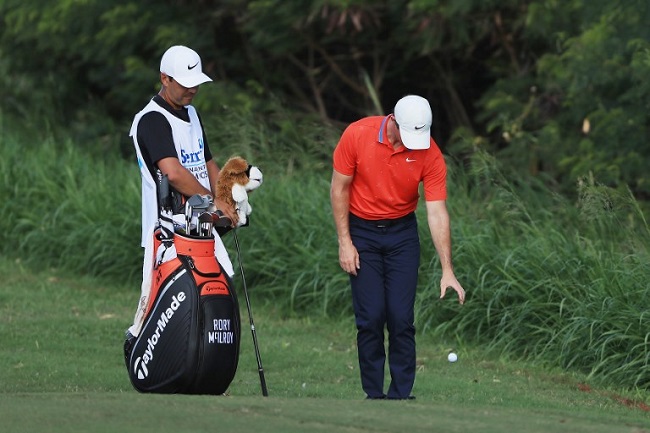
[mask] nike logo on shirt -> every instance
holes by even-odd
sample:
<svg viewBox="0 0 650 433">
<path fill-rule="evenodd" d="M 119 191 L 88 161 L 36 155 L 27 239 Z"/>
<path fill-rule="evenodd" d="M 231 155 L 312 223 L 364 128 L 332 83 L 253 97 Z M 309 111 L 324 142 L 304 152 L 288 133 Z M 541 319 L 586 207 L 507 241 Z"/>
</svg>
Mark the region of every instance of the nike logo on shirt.
<svg viewBox="0 0 650 433">
<path fill-rule="evenodd" d="M 416 162 L 416 161 L 415 159 L 411 159 L 407 157 L 406 160 L 406 162 Z"/>
</svg>

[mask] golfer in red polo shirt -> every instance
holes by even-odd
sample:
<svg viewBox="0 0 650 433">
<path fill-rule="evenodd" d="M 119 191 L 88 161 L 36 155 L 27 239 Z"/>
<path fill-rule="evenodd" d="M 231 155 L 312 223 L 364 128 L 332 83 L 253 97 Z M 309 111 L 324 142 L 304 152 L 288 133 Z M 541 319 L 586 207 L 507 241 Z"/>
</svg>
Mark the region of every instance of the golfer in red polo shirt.
<svg viewBox="0 0 650 433">
<path fill-rule="evenodd" d="M 331 183 L 331 203 L 338 237 L 340 266 L 350 277 L 357 333 L 357 343 L 362 387 L 368 399 L 411 399 L 416 367 L 414 305 L 420 258 L 420 244 L 415 213 L 419 198 L 419 184 L 423 184 L 428 224 L 433 242 L 440 259 L 442 270 L 440 298 L 444 297 L 449 286 L 456 291 L 460 304 L 464 302 L 465 292 L 454 273 L 451 252 L 450 220 L 446 205 L 446 166 L 443 156 L 430 134 L 432 114 L 428 101 L 420 96 L 408 95 L 398 101 L 392 115 L 367 117 L 350 124 L 343 133 L 333 155 L 333 175 Z M 385 365 L 384 328 L 388 330 L 388 358 L 391 380 L 388 390 L 384 393 L 384 369 Z"/>
</svg>

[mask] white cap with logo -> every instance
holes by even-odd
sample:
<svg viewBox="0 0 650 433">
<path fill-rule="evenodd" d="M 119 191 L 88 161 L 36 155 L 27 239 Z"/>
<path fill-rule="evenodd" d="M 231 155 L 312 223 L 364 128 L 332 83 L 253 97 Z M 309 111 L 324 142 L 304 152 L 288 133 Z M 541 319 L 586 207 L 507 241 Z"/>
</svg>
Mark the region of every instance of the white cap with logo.
<svg viewBox="0 0 650 433">
<path fill-rule="evenodd" d="M 427 149 L 430 147 L 430 130 L 432 123 L 432 112 L 428 101 L 424 98 L 414 95 L 408 95 L 399 100 L 395 106 L 394 111 L 395 120 L 399 126 L 400 135 L 403 143 L 406 148 L 414 150 Z"/>
<path fill-rule="evenodd" d="M 187 88 L 195 87 L 206 82 L 213 80 L 202 72 L 202 65 L 200 57 L 194 50 L 184 46 L 177 45 L 169 48 L 162 56 L 160 67 L 160 72 L 165 74 L 171 77 L 181 85 Z"/>
</svg>

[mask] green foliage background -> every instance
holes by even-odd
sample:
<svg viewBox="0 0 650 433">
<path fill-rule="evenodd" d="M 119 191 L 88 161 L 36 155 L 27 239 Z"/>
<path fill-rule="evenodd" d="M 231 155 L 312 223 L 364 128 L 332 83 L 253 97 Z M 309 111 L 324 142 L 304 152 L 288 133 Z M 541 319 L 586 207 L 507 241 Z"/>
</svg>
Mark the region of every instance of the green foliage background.
<svg viewBox="0 0 650 433">
<path fill-rule="evenodd" d="M 595 0 L 512 0 L 502 1 L 466 0 L 312 0 L 296 2 L 277 0 L 144 0 L 0 0 L 0 86 L 3 91 L 3 112 L 19 124 L 46 118 L 52 124 L 65 124 L 81 147 L 120 147 L 124 157 L 132 154 L 125 132 L 133 115 L 157 91 L 159 58 L 168 46 L 185 43 L 201 53 L 206 70 L 216 81 L 210 94 L 199 106 L 203 115 L 216 119 L 224 108 L 243 115 L 240 122 L 226 124 L 226 130 L 251 121 L 282 129 L 290 123 L 314 120 L 337 128 L 364 115 L 390 112 L 395 101 L 406 93 L 419 93 L 432 101 L 435 121 L 434 136 L 446 151 L 461 156 L 471 156 L 473 146 L 481 146 L 505 163 L 534 176 L 541 176 L 565 194 L 572 194 L 579 178 L 592 174 L 600 182 L 612 187 L 630 188 L 636 196 L 647 200 L 650 188 L 646 167 L 650 166 L 649 126 L 650 88 L 646 79 L 650 72 L 650 4 L 644 0 L 615 1 Z M 267 119 L 274 106 L 284 107 L 285 119 Z"/>
<path fill-rule="evenodd" d="M 477 344 L 504 356 L 532 360 L 589 374 L 594 382 L 646 388 L 650 379 L 647 318 L 650 228 L 633 195 L 584 180 L 579 189 L 579 199 L 575 204 L 533 180 L 526 181 L 513 173 L 506 174 L 493 157 L 477 151 L 468 168 L 449 159 L 451 197 L 448 202 L 453 219 L 454 252 L 457 275 L 468 292 L 467 302 L 461 308 L 452 296 L 439 301 L 440 266 L 431 242 L 423 242 L 423 258 L 416 309 L 418 329 L 451 339 Z M 104 276 L 132 287 L 134 306 L 138 295 L 141 252 L 139 245 L 139 182 L 136 165 L 117 158 L 98 158 L 76 148 L 71 142 L 46 141 L 36 146 L 4 134 L 0 204 L 0 229 L 4 235 L 0 253 L 37 268 L 58 267 L 83 274 Z M 349 317 L 351 310 L 347 277 L 338 267 L 336 238 L 328 202 L 329 179 L 325 171 L 296 174 L 271 170 L 263 186 L 250 197 L 255 210 L 249 227 L 240 229 L 241 257 L 233 247 L 232 235 L 224 239 L 233 259 L 245 265 L 247 281 L 257 299 L 263 299 L 283 315 Z M 298 156 L 295 166 L 303 166 L 313 159 L 307 154 Z M 427 228 L 421 224 L 421 237 L 427 239 Z"/>
</svg>

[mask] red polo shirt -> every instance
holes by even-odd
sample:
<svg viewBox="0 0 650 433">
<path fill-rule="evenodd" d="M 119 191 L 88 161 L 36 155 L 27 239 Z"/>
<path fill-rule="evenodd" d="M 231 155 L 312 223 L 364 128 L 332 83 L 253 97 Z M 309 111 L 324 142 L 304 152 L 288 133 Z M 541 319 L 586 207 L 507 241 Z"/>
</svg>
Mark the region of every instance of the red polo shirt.
<svg viewBox="0 0 650 433">
<path fill-rule="evenodd" d="M 402 146 L 395 151 L 386 136 L 388 116 L 373 116 L 364 118 L 349 125 L 342 135 L 333 155 L 333 168 L 341 174 L 354 177 L 350 186 L 350 212 L 362 218 L 371 220 L 400 218 L 415 210 L 419 199 L 419 183 L 423 183 L 425 200 L 430 201 L 445 200 L 447 196 L 446 191 L 446 166 L 442 153 L 432 138 L 430 149 L 420 150 L 410 150 Z"/>
</svg>

